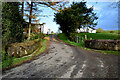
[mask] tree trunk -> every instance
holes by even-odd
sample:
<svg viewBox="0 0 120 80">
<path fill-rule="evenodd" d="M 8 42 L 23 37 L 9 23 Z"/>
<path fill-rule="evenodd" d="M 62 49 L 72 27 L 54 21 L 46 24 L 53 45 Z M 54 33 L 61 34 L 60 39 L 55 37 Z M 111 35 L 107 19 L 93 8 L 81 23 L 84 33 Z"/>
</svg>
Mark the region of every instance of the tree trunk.
<svg viewBox="0 0 120 80">
<path fill-rule="evenodd" d="M 33 2 L 31 2 L 30 10 L 29 23 L 29 31 L 28 36 L 28 40 L 30 40 L 31 30 L 31 20 L 32 12 Z"/>
<path fill-rule="evenodd" d="M 28 35 L 28 40 L 30 40 L 31 28 L 31 24 L 29 24 Z"/>
</svg>

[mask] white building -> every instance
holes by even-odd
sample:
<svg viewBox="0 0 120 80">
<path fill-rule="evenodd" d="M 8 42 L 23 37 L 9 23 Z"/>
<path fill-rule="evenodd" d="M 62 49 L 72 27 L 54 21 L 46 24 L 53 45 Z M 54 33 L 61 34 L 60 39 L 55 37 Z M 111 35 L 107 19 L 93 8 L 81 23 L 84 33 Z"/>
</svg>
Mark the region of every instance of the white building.
<svg viewBox="0 0 120 80">
<path fill-rule="evenodd" d="M 62 33 L 63 32 L 59 29 L 58 28 L 58 33 Z"/>
<path fill-rule="evenodd" d="M 42 26 L 41 27 L 41 32 L 45 34 L 51 34 L 51 29 L 46 25 Z"/>
<path fill-rule="evenodd" d="M 79 29 L 77 29 L 77 31 L 78 33 L 83 32 L 88 33 L 86 32 L 91 33 L 96 33 L 96 29 L 92 27 L 83 27 Z"/>
</svg>

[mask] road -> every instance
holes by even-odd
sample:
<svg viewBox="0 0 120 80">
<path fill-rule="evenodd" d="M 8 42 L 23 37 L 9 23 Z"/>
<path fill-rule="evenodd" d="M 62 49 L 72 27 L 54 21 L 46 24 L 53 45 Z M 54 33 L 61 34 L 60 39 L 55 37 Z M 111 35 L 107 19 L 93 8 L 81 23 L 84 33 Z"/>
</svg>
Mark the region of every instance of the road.
<svg viewBox="0 0 120 80">
<path fill-rule="evenodd" d="M 3 78 L 118 78 L 118 56 L 112 55 L 103 54 L 98 52 L 91 51 L 87 51 L 83 49 L 74 47 L 75 46 L 70 46 L 63 43 L 58 40 L 57 39 L 55 35 L 51 35 L 50 38 L 51 43 L 50 44 L 49 51 L 40 55 L 41 56 L 36 57 L 36 59 L 30 62 L 22 64 L 22 65 L 11 69 L 3 72 Z"/>
</svg>

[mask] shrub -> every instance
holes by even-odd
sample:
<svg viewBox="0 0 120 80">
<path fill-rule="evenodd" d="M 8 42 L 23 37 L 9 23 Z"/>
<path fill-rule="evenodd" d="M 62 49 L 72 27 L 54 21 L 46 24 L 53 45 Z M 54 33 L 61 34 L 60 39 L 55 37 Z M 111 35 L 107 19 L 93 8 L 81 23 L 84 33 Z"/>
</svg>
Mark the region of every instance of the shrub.
<svg viewBox="0 0 120 80">
<path fill-rule="evenodd" d="M 70 40 L 75 42 L 76 40 L 77 34 L 75 33 L 69 33 L 69 37 L 68 37 Z"/>
<path fill-rule="evenodd" d="M 37 34 L 31 37 L 31 40 L 39 39 L 43 39 L 45 36 L 45 35 L 41 33 L 37 33 Z"/>
<path fill-rule="evenodd" d="M 110 33 L 115 33 L 115 31 L 110 31 Z"/>
</svg>

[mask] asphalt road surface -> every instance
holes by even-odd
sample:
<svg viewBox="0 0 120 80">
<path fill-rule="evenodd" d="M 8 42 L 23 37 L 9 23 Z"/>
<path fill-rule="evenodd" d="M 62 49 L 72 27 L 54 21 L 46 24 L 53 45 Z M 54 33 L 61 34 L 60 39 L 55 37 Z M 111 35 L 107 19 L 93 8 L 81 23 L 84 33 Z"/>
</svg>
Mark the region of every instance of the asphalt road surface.
<svg viewBox="0 0 120 80">
<path fill-rule="evenodd" d="M 78 48 L 71 46 L 67 45 L 63 43 L 58 40 L 57 39 L 55 35 L 51 35 L 50 38 L 51 43 L 49 49 L 49 51 L 40 55 L 41 56 L 36 57 L 36 59 L 30 62 L 22 64 L 22 65 L 11 69 L 3 72 L 3 78 L 116 78 L 120 77 L 118 75 L 119 66 L 118 68 L 118 56 L 112 55 L 108 55 L 97 52 L 91 51 L 87 51 L 80 48 Z"/>
</svg>

